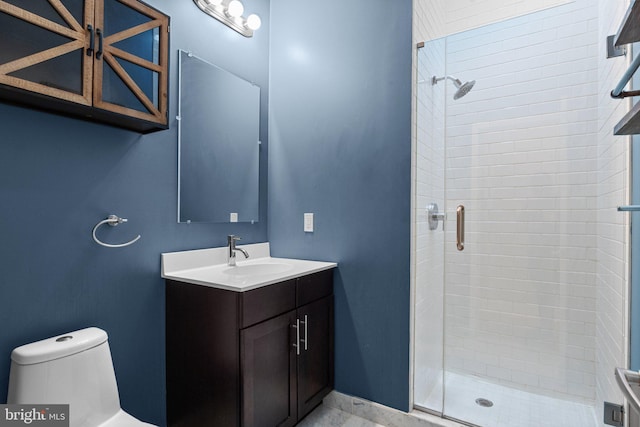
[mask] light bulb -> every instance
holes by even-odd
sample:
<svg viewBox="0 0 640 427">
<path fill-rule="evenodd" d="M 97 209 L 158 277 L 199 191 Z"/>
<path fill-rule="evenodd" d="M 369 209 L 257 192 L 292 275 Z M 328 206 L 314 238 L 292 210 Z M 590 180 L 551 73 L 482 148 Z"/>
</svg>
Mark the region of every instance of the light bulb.
<svg viewBox="0 0 640 427">
<path fill-rule="evenodd" d="M 227 10 L 227 14 L 232 17 L 238 17 L 242 15 L 244 11 L 244 7 L 240 1 L 238 0 L 232 0 L 229 4 Z"/>
<path fill-rule="evenodd" d="M 255 14 L 252 14 L 247 17 L 246 23 L 246 27 L 250 29 L 255 31 L 261 27 L 261 20 L 259 16 Z"/>
</svg>

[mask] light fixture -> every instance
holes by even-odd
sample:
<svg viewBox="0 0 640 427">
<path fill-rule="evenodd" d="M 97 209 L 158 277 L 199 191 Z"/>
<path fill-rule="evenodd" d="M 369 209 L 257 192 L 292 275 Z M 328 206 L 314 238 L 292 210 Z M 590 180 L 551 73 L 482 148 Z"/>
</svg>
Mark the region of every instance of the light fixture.
<svg viewBox="0 0 640 427">
<path fill-rule="evenodd" d="M 227 7 L 227 13 L 229 16 L 234 18 L 241 17 L 244 12 L 244 7 L 242 3 L 238 0 L 233 0 L 231 1 L 230 1 Z"/>
<path fill-rule="evenodd" d="M 240 0 L 193 0 L 196 5 L 204 12 L 218 20 L 237 32 L 246 37 L 252 37 L 254 31 L 261 27 L 261 20 L 258 15 L 252 14 L 245 18 L 241 15 L 244 13 L 244 7 Z"/>
<path fill-rule="evenodd" d="M 261 27 L 261 20 L 259 16 L 255 14 L 252 14 L 247 17 L 246 21 L 245 26 L 251 30 L 255 31 Z"/>
</svg>

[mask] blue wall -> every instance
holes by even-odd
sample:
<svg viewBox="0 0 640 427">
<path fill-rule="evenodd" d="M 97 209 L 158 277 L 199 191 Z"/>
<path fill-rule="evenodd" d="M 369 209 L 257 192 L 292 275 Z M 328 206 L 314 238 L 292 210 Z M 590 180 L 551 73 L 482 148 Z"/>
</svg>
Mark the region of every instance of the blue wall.
<svg viewBox="0 0 640 427">
<path fill-rule="evenodd" d="M 411 1 L 358 0 L 313 2 L 294 0 L 272 1 L 269 187 L 269 233 L 273 255 L 335 261 L 339 263 L 336 285 L 336 390 L 407 411 L 409 400 L 410 302 L 411 49 Z M 303 232 L 303 212 L 315 212 L 315 232 L 309 235 Z"/>
<path fill-rule="evenodd" d="M 267 112 L 269 36 L 269 0 L 245 0 L 246 10 L 260 14 L 264 25 L 254 38 L 246 39 L 201 12 L 191 1 L 147 0 L 149 4 L 171 16 L 170 130 L 144 136 L 124 130 L 0 103 L 1 136 L 0 141 L 0 196 L 2 211 L 0 218 L 0 324 L 0 401 L 5 403 L 11 350 L 19 345 L 88 326 L 98 326 L 108 331 L 123 407 L 138 418 L 161 425 L 165 424 L 164 339 L 164 283 L 160 276 L 160 252 L 226 245 L 226 234 L 239 234 L 246 243 L 267 241 L 266 169 L 267 115 L 262 116 L 261 137 L 263 142 L 260 222 L 256 224 L 176 224 L 177 165 L 177 49 L 190 50 L 205 59 L 262 86 L 262 111 Z M 129 218 L 129 223 L 102 233 L 103 239 L 115 242 L 127 240 L 140 232 L 142 239 L 131 247 L 120 249 L 103 248 L 92 242 L 91 228 L 111 212 Z"/>
<path fill-rule="evenodd" d="M 0 103 L 0 197 L 3 209 L 0 221 L 0 264 L 4 273 L 0 277 L 0 401 L 5 402 L 11 350 L 18 345 L 93 325 L 108 331 L 123 407 L 137 417 L 162 426 L 165 422 L 164 358 L 164 284 L 159 275 L 161 252 L 225 245 L 227 233 L 239 234 L 247 243 L 271 240 L 274 255 L 338 261 L 340 265 L 336 283 L 336 389 L 407 411 L 409 389 L 410 129 L 411 1 L 366 0 L 311 2 L 277 0 L 271 6 L 271 24 L 268 0 L 244 0 L 248 11 L 260 14 L 264 24 L 252 40 L 240 36 L 199 11 L 190 1 L 146 0 L 150 4 L 171 16 L 170 130 L 144 136 L 124 130 Z M 262 86 L 262 91 L 260 223 L 254 224 L 176 224 L 177 49 L 184 49 Z M 90 239 L 92 226 L 111 212 L 129 218 L 129 223 L 103 233 L 104 240 L 121 241 L 140 233 L 143 238 L 131 247 L 120 249 L 101 248 Z M 302 232 L 302 212 L 316 213 L 316 233 Z M 267 145 L 270 150 L 268 229 L 267 224 Z M 266 109 L 271 108 L 269 145 Z"/>
</svg>

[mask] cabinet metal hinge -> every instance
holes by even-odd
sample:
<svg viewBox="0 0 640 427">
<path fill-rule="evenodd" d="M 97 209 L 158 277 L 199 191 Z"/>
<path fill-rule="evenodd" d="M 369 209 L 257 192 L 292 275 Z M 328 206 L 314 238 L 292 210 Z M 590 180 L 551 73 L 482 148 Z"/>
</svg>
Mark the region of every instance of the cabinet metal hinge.
<svg viewBox="0 0 640 427">
<path fill-rule="evenodd" d="M 614 426 L 620 427 L 624 427 L 624 406 L 608 402 L 604 402 L 604 424 Z"/>
</svg>

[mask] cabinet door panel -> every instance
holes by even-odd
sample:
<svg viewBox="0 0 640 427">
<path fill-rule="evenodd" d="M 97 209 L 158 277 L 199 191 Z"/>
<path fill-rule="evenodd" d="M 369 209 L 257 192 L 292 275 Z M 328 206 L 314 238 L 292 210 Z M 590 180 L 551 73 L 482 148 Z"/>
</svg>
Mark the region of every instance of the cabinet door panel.
<svg viewBox="0 0 640 427">
<path fill-rule="evenodd" d="M 43 19 L 51 21 L 60 25 L 66 26 L 67 24 L 65 20 L 62 16 L 50 2 L 46 1 L 22 0 L 5 0 L 6 3 L 12 5 L 43 18 Z M 73 5 L 72 2 L 61 2 L 63 8 L 71 9 L 74 7 L 78 8 L 78 4 Z M 82 14 L 75 14 L 76 19 L 80 17 L 79 22 L 82 22 Z M 82 2 L 79 3 L 80 10 L 82 10 Z M 68 5 L 65 8 L 65 3 Z"/>
<path fill-rule="evenodd" d="M 121 76 L 131 76 L 125 70 L 118 72 L 113 69 L 109 62 L 103 66 L 102 98 L 108 100 L 111 104 L 121 106 L 128 109 L 133 109 L 147 114 L 149 110 L 131 90 Z"/>
<path fill-rule="evenodd" d="M 96 8 L 96 25 L 101 35 L 97 38 L 98 50 L 95 61 L 94 105 L 99 108 L 162 124 L 167 124 L 167 84 L 168 62 L 168 17 L 152 8 L 134 0 L 104 0 L 104 9 Z"/>
<path fill-rule="evenodd" d="M 85 50 L 89 44 L 89 32 L 84 28 L 92 23 L 93 15 L 93 1 L 82 2 L 70 0 L 64 1 L 40 2 L 11 0 L 12 1 L 0 1 L 0 83 L 20 89 L 86 105 L 91 105 L 91 96 L 92 58 L 85 55 Z"/>
<path fill-rule="evenodd" d="M 240 423 L 239 407 L 240 403 L 240 347 L 237 314 L 238 297 L 237 293 L 167 280 L 166 287 L 166 347 L 167 425 L 171 427 L 198 427 L 211 426 L 238 427 Z"/>
<path fill-rule="evenodd" d="M 330 392 L 333 387 L 334 374 L 333 359 L 333 296 L 329 296 L 298 309 L 298 318 L 302 321 L 307 321 L 306 328 L 301 327 L 301 334 L 306 342 L 301 347 L 301 353 L 298 359 L 298 416 L 302 418 L 320 403 L 326 394 Z"/>
<path fill-rule="evenodd" d="M 295 425 L 297 420 L 296 405 L 296 378 L 295 349 L 292 344 L 295 332 L 292 327 L 295 323 L 295 310 L 241 331 L 241 371 L 243 395 L 242 400 L 242 427 L 286 427 Z"/>
<path fill-rule="evenodd" d="M 83 58 L 82 59 L 83 51 L 76 49 L 71 52 L 58 56 L 56 56 L 48 60 L 7 74 L 7 76 L 23 80 L 77 94 L 82 96 L 83 88 L 83 83 L 81 66 Z"/>
<path fill-rule="evenodd" d="M 116 34 L 145 23 L 149 22 L 150 18 L 127 5 L 126 3 L 118 1 L 108 0 L 104 0 L 104 21 L 102 27 L 105 33 L 111 35 Z"/>
<path fill-rule="evenodd" d="M 144 32 L 122 40 L 121 41 L 112 43 L 112 48 L 128 53 L 152 64 L 159 65 L 159 48 L 158 43 L 160 31 L 158 27 L 154 27 Z"/>
</svg>

